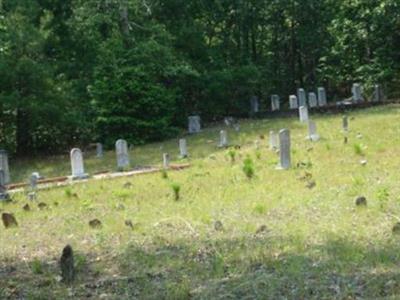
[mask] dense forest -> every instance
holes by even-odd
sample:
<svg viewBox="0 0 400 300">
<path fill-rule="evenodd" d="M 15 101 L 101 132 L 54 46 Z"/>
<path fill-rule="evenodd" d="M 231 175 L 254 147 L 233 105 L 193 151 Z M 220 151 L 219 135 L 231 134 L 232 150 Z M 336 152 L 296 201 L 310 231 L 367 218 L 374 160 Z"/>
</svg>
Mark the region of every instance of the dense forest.
<svg viewBox="0 0 400 300">
<path fill-rule="evenodd" d="M 100 141 L 109 146 L 120 137 L 137 144 L 174 136 L 186 125 L 188 115 L 199 114 L 206 121 L 226 115 L 236 115 L 249 110 L 249 98 L 253 95 L 259 96 L 265 110 L 271 94 L 279 94 L 284 101 L 300 86 L 310 90 L 323 85 L 328 91 L 329 100 L 349 95 L 352 82 L 361 82 L 366 90 L 379 82 L 393 98 L 400 90 L 396 86 L 400 78 L 400 1 L 394 0 L 111 0 L 0 0 L 0 147 L 20 156 L 64 151 L 73 145 Z"/>
</svg>

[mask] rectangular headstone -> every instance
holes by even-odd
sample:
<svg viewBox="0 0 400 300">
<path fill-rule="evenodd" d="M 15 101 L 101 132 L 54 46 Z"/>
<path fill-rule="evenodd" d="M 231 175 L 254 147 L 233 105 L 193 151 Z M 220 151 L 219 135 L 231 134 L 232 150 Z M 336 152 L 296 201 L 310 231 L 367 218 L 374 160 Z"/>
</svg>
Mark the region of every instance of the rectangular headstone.
<svg viewBox="0 0 400 300">
<path fill-rule="evenodd" d="M 199 133 L 201 130 L 201 121 L 200 116 L 189 116 L 188 119 L 188 130 L 190 134 Z"/>
<path fill-rule="evenodd" d="M 299 109 L 299 118 L 300 122 L 305 123 L 306 121 L 307 123 L 309 118 L 308 115 L 308 108 L 305 106 L 301 106 Z"/>
<path fill-rule="evenodd" d="M 282 129 L 279 133 L 279 138 L 280 150 L 279 154 L 280 156 L 280 160 L 279 164 L 278 169 L 283 169 L 285 170 L 290 168 L 291 166 L 291 149 L 290 151 L 291 146 L 290 135 L 290 131 L 287 129 Z"/>
<path fill-rule="evenodd" d="M 32 191 L 35 191 L 37 188 L 38 181 L 40 177 L 39 173 L 37 172 L 35 172 L 31 174 L 29 184 L 30 182 L 30 187 Z"/>
<path fill-rule="evenodd" d="M 269 146 L 270 150 L 278 150 L 279 148 L 279 137 L 277 133 L 274 132 L 276 131 L 270 131 L 269 136 Z"/>
<path fill-rule="evenodd" d="M 4 170 L 0 169 L 0 201 L 3 200 L 8 200 L 9 198 L 9 194 L 7 192 L 6 182 L 5 178 L 5 174 Z"/>
<path fill-rule="evenodd" d="M 292 95 L 290 96 L 289 97 L 289 105 L 290 109 L 297 109 L 298 107 L 298 101 L 297 96 L 293 95 Z"/>
<path fill-rule="evenodd" d="M 307 106 L 307 102 L 306 93 L 304 89 L 303 88 L 299 88 L 297 93 L 299 106 Z"/>
<path fill-rule="evenodd" d="M 73 148 L 70 153 L 71 165 L 72 174 L 71 179 L 75 180 L 88 178 L 88 174 L 86 174 L 84 170 L 83 157 L 81 150 L 77 148 Z"/>
<path fill-rule="evenodd" d="M 348 124 L 349 126 L 348 118 L 347 116 L 343 116 L 342 121 L 342 126 L 344 131 L 347 132 L 348 130 Z"/>
<path fill-rule="evenodd" d="M 312 141 L 317 141 L 321 138 L 320 137 L 317 132 L 317 128 L 315 122 L 311 120 L 309 120 L 308 123 L 308 139 L 310 139 Z"/>
<path fill-rule="evenodd" d="M 318 90 L 318 104 L 321 108 L 322 107 L 327 105 L 327 100 L 326 91 L 324 87 L 319 87 Z"/>
<path fill-rule="evenodd" d="M 120 139 L 118 140 L 117 140 L 115 145 L 116 149 L 117 162 L 117 166 L 118 170 L 122 171 L 130 167 L 130 161 L 128 149 L 128 144 L 125 140 L 121 139 Z"/>
<path fill-rule="evenodd" d="M 374 91 L 372 99 L 373 102 L 378 102 L 383 101 L 385 97 L 384 94 L 382 87 L 380 84 L 376 84 L 374 87 Z"/>
<path fill-rule="evenodd" d="M 96 143 L 96 157 L 99 158 L 103 157 L 103 145 L 100 143 Z"/>
<path fill-rule="evenodd" d="M 163 156 L 163 168 L 165 169 L 169 168 L 170 160 L 169 154 L 168 153 L 164 153 Z"/>
<path fill-rule="evenodd" d="M 312 108 L 317 107 L 318 105 L 317 97 L 315 93 L 314 92 L 310 92 L 309 95 L 308 99 L 309 103 L 309 107 Z"/>
<path fill-rule="evenodd" d="M 227 131 L 225 130 L 221 130 L 220 133 L 220 141 L 218 146 L 221 147 L 227 147 L 228 145 L 228 138 Z"/>
<path fill-rule="evenodd" d="M 4 172 L 4 179 L 5 185 L 10 183 L 10 176 L 8 159 L 8 155 L 7 151 L 3 150 L 0 150 L 0 170 L 3 170 Z"/>
<path fill-rule="evenodd" d="M 364 99 L 362 95 L 362 89 L 360 84 L 356 83 L 354 83 L 352 89 L 352 96 L 353 102 L 360 102 L 364 101 Z"/>
<path fill-rule="evenodd" d="M 250 99 L 251 113 L 254 114 L 259 112 L 259 100 L 257 96 L 252 96 Z"/>
<path fill-rule="evenodd" d="M 271 98 L 271 107 L 272 111 L 275 111 L 280 110 L 280 99 L 279 95 L 272 95 Z"/>
<path fill-rule="evenodd" d="M 186 139 L 180 139 L 179 142 L 179 146 L 180 156 L 181 158 L 185 158 L 189 156 L 188 155 L 187 144 Z"/>
</svg>

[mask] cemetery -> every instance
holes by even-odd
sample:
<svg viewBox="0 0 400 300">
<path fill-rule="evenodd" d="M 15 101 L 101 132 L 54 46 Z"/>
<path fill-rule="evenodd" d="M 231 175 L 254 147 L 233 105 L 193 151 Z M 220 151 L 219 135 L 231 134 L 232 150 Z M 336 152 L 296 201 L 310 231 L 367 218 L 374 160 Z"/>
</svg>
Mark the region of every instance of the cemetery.
<svg viewBox="0 0 400 300">
<path fill-rule="evenodd" d="M 364 1 L 296 0 L 285 1 L 137 0 L 0 0 L 0 300 L 84 299 L 115 300 L 148 299 L 187 300 L 270 299 L 274 300 L 367 299 L 400 299 L 400 56 L 400 6 L 397 0 Z"/>
</svg>

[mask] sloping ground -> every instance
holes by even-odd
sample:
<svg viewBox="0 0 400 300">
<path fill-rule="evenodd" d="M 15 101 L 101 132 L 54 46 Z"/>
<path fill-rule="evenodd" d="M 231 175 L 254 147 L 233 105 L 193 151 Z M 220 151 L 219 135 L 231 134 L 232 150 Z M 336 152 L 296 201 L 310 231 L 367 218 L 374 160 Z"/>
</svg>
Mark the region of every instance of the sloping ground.
<svg viewBox="0 0 400 300">
<path fill-rule="evenodd" d="M 307 129 L 294 118 L 243 122 L 241 132 L 228 131 L 232 143 L 240 146 L 232 163 L 228 151 L 215 148 L 219 128 L 211 128 L 189 140 L 190 150 L 195 158 L 191 160 L 192 168 L 183 171 L 108 180 L 85 183 L 71 187 L 40 192 L 36 202 L 29 202 L 31 212 L 21 209 L 27 202 L 25 194 L 16 194 L 12 203 L 0 204 L 0 209 L 16 216 L 20 227 L 9 229 L 0 226 L 0 299 L 164 299 L 339 299 L 400 297 L 399 249 L 400 237 L 392 233 L 392 227 L 400 218 L 399 188 L 400 142 L 400 106 L 387 106 L 351 113 L 349 143 L 344 145 L 340 116 L 314 116 L 322 140 L 314 144 L 305 139 Z M 285 127 L 291 129 L 293 169 L 286 171 L 276 171 L 277 154 L 267 149 L 268 131 Z M 72 287 L 59 282 L 58 259 L 65 244 L 71 244 L 75 252 L 77 277 Z M 244 160 L 248 155 L 254 163 L 255 178 L 247 179 L 242 169 Z M 367 197 L 367 207 L 356 207 L 354 198 L 360 195 Z M 91 229 L 87 222 L 96 218 L 102 222 L 102 228 Z M 174 187 L 180 187 L 179 200 L 175 200 Z M 171 141 L 163 147 L 172 149 L 177 141 Z M 48 204 L 42 211 L 37 207 L 40 202 Z M 261 142 L 258 150 L 255 145 L 257 138 Z M 155 149 L 146 145 L 141 151 Z"/>
</svg>

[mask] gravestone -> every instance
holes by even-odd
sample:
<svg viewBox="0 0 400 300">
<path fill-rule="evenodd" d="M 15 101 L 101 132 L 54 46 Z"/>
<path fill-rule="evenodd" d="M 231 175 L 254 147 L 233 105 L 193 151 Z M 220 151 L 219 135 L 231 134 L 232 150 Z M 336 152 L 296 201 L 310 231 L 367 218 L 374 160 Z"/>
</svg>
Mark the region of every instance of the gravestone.
<svg viewBox="0 0 400 300">
<path fill-rule="evenodd" d="M 229 127 L 230 126 L 232 126 L 235 122 L 234 118 L 232 117 L 225 117 L 224 120 L 225 125 Z"/>
<path fill-rule="evenodd" d="M 3 170 L 4 172 L 4 179 L 5 184 L 9 184 L 10 182 L 10 177 L 8 160 L 8 156 L 7 151 L 3 150 L 0 150 L 0 170 Z"/>
<path fill-rule="evenodd" d="M 259 100 L 257 96 L 252 96 L 250 99 L 251 113 L 254 114 L 259 112 Z"/>
<path fill-rule="evenodd" d="M 289 97 L 289 103 L 290 109 L 297 109 L 298 107 L 298 103 L 297 96 L 293 95 L 292 95 L 290 96 Z"/>
<path fill-rule="evenodd" d="M 376 84 L 374 87 L 374 91 L 372 99 L 373 102 L 378 102 L 383 101 L 385 97 L 384 94 L 382 87 L 380 84 Z"/>
<path fill-rule="evenodd" d="M 317 97 L 315 93 L 314 92 L 310 92 L 309 95 L 308 99 L 309 103 L 309 107 L 312 108 L 317 107 L 318 105 Z"/>
<path fill-rule="evenodd" d="M 163 156 L 163 168 L 165 169 L 169 168 L 170 160 L 169 154 L 168 153 L 164 153 Z"/>
<path fill-rule="evenodd" d="M 77 148 L 73 148 L 70 153 L 71 165 L 72 174 L 71 178 L 72 180 L 76 180 L 88 178 L 88 174 L 86 174 L 84 170 L 83 157 L 81 150 Z"/>
<path fill-rule="evenodd" d="M 280 110 L 280 99 L 279 95 L 272 95 L 271 98 L 271 107 L 272 111 L 275 111 Z"/>
<path fill-rule="evenodd" d="M 117 162 L 117 169 L 120 171 L 126 170 L 130 165 L 130 161 L 128 149 L 128 144 L 125 140 L 121 139 L 119 139 L 118 141 L 117 139 L 115 146 L 116 150 Z"/>
<path fill-rule="evenodd" d="M 220 141 L 218 146 L 222 148 L 223 147 L 228 147 L 228 138 L 227 131 L 225 130 L 221 130 L 220 133 Z"/>
<path fill-rule="evenodd" d="M 353 102 L 360 102 L 364 101 L 364 99 L 362 95 L 362 89 L 360 84 L 356 83 L 354 83 L 352 89 L 352 96 Z"/>
<path fill-rule="evenodd" d="M 29 184 L 30 182 L 30 187 L 32 191 L 35 191 L 37 188 L 38 181 L 40 177 L 39 173 L 37 172 L 35 172 L 31 174 Z"/>
<path fill-rule="evenodd" d="M 343 116 L 342 121 L 342 126 L 344 131 L 346 132 L 348 131 L 348 127 L 349 123 L 348 122 L 348 118 L 347 116 Z"/>
<path fill-rule="evenodd" d="M 0 201 L 4 200 L 8 200 L 9 198 L 9 194 L 7 193 L 7 189 L 5 179 L 5 174 L 4 170 L 0 170 Z"/>
<path fill-rule="evenodd" d="M 327 105 L 327 100 L 326 91 L 324 87 L 319 87 L 318 90 L 318 104 L 321 108 L 322 107 Z"/>
<path fill-rule="evenodd" d="M 307 106 L 307 102 L 306 93 L 304 89 L 303 88 L 299 88 L 297 92 L 298 102 L 299 104 L 297 105 L 302 106 Z"/>
<path fill-rule="evenodd" d="M 188 156 L 187 144 L 186 139 L 180 139 L 179 141 L 179 145 L 180 157 L 183 158 L 187 158 Z"/>
<path fill-rule="evenodd" d="M 269 136 L 269 146 L 270 150 L 278 150 L 279 148 L 279 137 L 277 133 L 274 132 L 276 131 L 270 131 Z"/>
<path fill-rule="evenodd" d="M 99 158 L 103 157 L 103 145 L 100 143 L 96 143 L 96 157 Z"/>
<path fill-rule="evenodd" d="M 198 115 L 194 116 L 189 116 L 188 119 L 188 130 L 190 134 L 199 133 L 201 130 L 201 121 L 200 116 L 196 116 Z"/>
<path fill-rule="evenodd" d="M 310 139 L 312 141 L 317 141 L 321 138 L 320 137 L 317 132 L 317 128 L 315 122 L 311 120 L 309 120 L 308 123 L 308 139 Z"/>
<path fill-rule="evenodd" d="M 290 135 L 290 131 L 287 129 L 284 129 L 280 130 L 279 135 L 280 153 L 279 151 L 280 159 L 279 166 L 276 168 L 280 169 L 284 169 L 285 170 L 290 168 L 291 166 L 291 152 L 290 147 L 291 149 Z"/>
<path fill-rule="evenodd" d="M 307 123 L 309 118 L 308 115 L 308 110 L 306 106 L 301 106 L 299 109 L 299 116 L 300 122 L 305 123 L 306 121 Z"/>
</svg>

